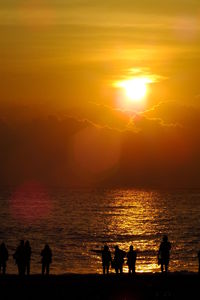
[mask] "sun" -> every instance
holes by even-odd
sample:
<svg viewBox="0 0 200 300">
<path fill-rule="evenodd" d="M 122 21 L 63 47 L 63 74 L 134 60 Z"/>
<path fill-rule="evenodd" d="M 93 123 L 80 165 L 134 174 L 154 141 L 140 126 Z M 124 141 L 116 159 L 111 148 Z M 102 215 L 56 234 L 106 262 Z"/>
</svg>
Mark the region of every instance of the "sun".
<svg viewBox="0 0 200 300">
<path fill-rule="evenodd" d="M 125 81 L 124 83 L 124 87 L 127 97 L 132 101 L 139 101 L 143 99 L 146 95 L 147 91 L 147 88 L 145 80 L 141 78 L 134 78 L 136 79 Z"/>
<path fill-rule="evenodd" d="M 123 88 L 125 92 L 127 98 L 132 102 L 138 102 L 142 101 L 145 97 L 147 93 L 147 86 L 148 80 L 147 78 L 137 77 L 139 78 L 128 79 L 130 80 L 121 81 L 117 83 L 117 87 Z"/>
</svg>

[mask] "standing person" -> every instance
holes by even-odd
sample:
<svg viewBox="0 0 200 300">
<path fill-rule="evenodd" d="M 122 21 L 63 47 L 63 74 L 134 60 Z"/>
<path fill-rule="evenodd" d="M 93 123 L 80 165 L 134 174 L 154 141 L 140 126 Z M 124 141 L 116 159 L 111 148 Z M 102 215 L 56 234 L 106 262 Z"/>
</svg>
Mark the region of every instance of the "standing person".
<svg viewBox="0 0 200 300">
<path fill-rule="evenodd" d="M 44 275 L 46 270 L 46 275 L 49 275 L 49 271 L 50 265 L 52 262 L 52 252 L 48 244 L 46 244 L 44 248 L 41 252 L 42 260 L 42 275 Z"/>
<path fill-rule="evenodd" d="M 200 276 L 200 249 L 198 252 L 198 256 L 199 266 L 199 270 L 198 271 Z"/>
<path fill-rule="evenodd" d="M 160 265 L 161 263 L 161 271 L 163 274 L 164 270 L 164 266 L 165 268 L 165 272 L 169 271 L 168 270 L 168 268 L 170 257 L 171 244 L 168 240 L 168 236 L 166 235 L 163 236 L 163 241 L 161 242 L 160 247 L 158 253 L 158 260 Z"/>
<path fill-rule="evenodd" d="M 115 247 L 114 260 L 113 262 L 116 274 L 118 274 L 120 272 L 121 275 L 123 272 L 124 257 L 126 256 L 126 252 L 122 250 L 116 245 Z"/>
<path fill-rule="evenodd" d="M 27 240 L 25 243 L 24 247 L 25 257 L 25 273 L 27 273 L 27 275 L 30 275 L 30 264 L 32 251 L 31 248 L 29 241 Z"/>
<path fill-rule="evenodd" d="M 8 256 L 8 251 L 6 246 L 4 242 L 2 242 L 0 246 L 0 274 L 2 269 L 2 274 L 5 275 L 6 273 L 6 266 L 8 258 L 9 254 Z"/>
<path fill-rule="evenodd" d="M 105 247 L 101 250 L 90 250 L 93 252 L 101 254 L 102 258 L 102 263 L 103 273 L 105 276 L 105 273 L 109 274 L 109 271 L 111 260 L 112 262 L 111 253 L 108 246 L 106 245 L 103 246 Z"/>
<path fill-rule="evenodd" d="M 109 270 L 110 264 L 112 260 L 111 255 L 111 253 L 108 246 L 106 245 L 105 245 L 103 250 L 102 251 L 102 260 L 103 274 L 107 273 L 108 274 L 109 274 Z"/>
<path fill-rule="evenodd" d="M 18 272 L 20 276 L 24 276 L 25 272 L 25 253 L 24 240 L 21 240 L 19 245 L 16 250 L 13 256 L 14 260 L 15 258 L 15 263 L 17 264 L 18 268 Z"/>
<path fill-rule="evenodd" d="M 135 250 L 133 250 L 133 246 L 131 245 L 129 249 L 129 252 L 127 254 L 127 264 L 129 269 L 129 273 L 133 273 L 134 275 L 135 271 L 135 267 L 137 254 Z"/>
</svg>

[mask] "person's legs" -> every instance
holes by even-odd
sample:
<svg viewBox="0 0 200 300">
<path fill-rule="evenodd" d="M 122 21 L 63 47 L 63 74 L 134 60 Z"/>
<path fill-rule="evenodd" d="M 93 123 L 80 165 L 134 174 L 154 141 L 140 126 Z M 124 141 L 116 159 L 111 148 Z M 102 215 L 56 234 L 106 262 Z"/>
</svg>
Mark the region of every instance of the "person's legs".
<svg viewBox="0 0 200 300">
<path fill-rule="evenodd" d="M 161 271 L 163 274 L 163 262 L 161 262 Z"/>
<path fill-rule="evenodd" d="M 23 277 L 25 274 L 26 265 L 25 262 L 23 262 L 21 268 L 21 272 Z"/>
<path fill-rule="evenodd" d="M 18 263 L 17 267 L 18 265 L 18 273 L 21 277 L 22 273 L 22 268 L 20 263 Z"/>
<path fill-rule="evenodd" d="M 49 275 L 49 266 L 50 268 L 49 263 L 47 263 L 46 268 L 46 275 Z"/>
<path fill-rule="evenodd" d="M 30 261 L 28 261 L 27 264 L 27 275 L 30 275 Z"/>
<path fill-rule="evenodd" d="M 103 263 L 103 273 L 105 276 L 105 265 Z"/>
<path fill-rule="evenodd" d="M 168 263 L 166 263 L 165 266 L 165 272 L 168 272 Z"/>
<path fill-rule="evenodd" d="M 45 265 L 46 264 L 42 263 L 42 275 L 44 275 L 45 271 Z"/>
<path fill-rule="evenodd" d="M 134 263 L 132 273 L 135 274 L 135 265 Z"/>
<path fill-rule="evenodd" d="M 106 269 L 107 274 L 109 274 L 109 264 L 107 264 Z"/>
<path fill-rule="evenodd" d="M 2 265 L 3 275 L 7 274 L 6 273 L 6 262 L 3 262 Z"/>
<path fill-rule="evenodd" d="M 123 272 L 123 266 L 121 264 L 120 269 L 120 274 L 124 273 Z"/>
</svg>

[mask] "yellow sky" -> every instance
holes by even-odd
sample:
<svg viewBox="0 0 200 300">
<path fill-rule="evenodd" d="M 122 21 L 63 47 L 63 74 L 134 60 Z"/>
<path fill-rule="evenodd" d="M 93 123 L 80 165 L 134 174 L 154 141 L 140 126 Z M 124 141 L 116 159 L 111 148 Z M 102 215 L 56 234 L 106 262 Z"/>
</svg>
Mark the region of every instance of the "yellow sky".
<svg viewBox="0 0 200 300">
<path fill-rule="evenodd" d="M 101 0 L 85 1 L 53 0 L 49 1 L 39 0 L 18 1 L 14 0 L 7 1 L 3 0 L 0 4 L 0 26 L 1 38 L 0 47 L 1 81 L 0 85 L 1 95 L 1 101 L 18 102 L 42 103 L 52 105 L 56 102 L 57 106 L 68 108 L 76 102 L 77 106 L 89 101 L 115 106 L 115 90 L 110 86 L 110 81 L 119 80 L 122 76 L 127 76 L 130 69 L 139 68 L 148 68 L 150 73 L 169 78 L 163 82 L 153 86 L 151 98 L 148 102 L 150 106 L 158 101 L 165 100 L 189 101 L 195 102 L 196 97 L 199 93 L 199 72 L 196 67 L 200 59 L 199 49 L 200 35 L 200 6 L 197 1 L 183 1 L 177 0 L 164 2 L 159 0 L 125 1 L 107 1 Z"/>
</svg>

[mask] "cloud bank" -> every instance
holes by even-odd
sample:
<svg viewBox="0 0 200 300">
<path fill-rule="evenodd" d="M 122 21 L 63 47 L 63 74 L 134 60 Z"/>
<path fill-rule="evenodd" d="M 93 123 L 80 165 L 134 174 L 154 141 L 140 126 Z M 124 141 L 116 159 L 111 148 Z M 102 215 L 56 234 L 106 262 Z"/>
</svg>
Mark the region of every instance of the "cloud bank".
<svg viewBox="0 0 200 300">
<path fill-rule="evenodd" d="M 14 120 L 8 116 L 1 116 L 0 129 L 0 166 L 0 184 L 18 185 L 28 180 L 35 180 L 49 185 L 74 187 L 99 186 L 131 187 L 178 188 L 189 188 L 198 187 L 200 182 L 200 135 L 199 131 L 200 121 L 200 110 L 196 107 L 188 107 L 171 102 L 164 102 L 150 110 L 140 114 L 129 115 L 126 122 L 122 117 L 122 113 L 114 109 L 110 115 L 110 119 L 114 121 L 106 123 L 106 119 L 98 118 L 96 112 L 96 120 L 89 120 L 89 115 L 84 118 L 74 117 L 64 117 L 60 119 L 54 116 L 36 118 L 31 120 Z M 100 115 L 104 111 L 109 108 L 99 107 Z"/>
</svg>

